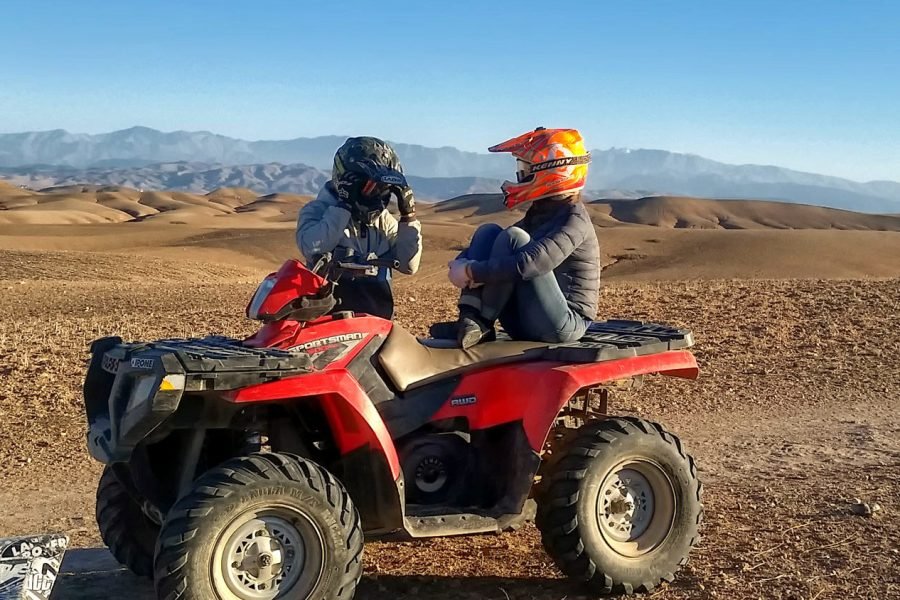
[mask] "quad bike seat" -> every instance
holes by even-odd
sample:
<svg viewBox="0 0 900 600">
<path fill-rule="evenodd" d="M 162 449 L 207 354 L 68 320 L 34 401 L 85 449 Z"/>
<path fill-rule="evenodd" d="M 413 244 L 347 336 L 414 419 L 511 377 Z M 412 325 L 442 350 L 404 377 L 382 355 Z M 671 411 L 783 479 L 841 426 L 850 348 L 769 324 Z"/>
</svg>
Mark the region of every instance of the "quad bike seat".
<svg viewBox="0 0 900 600">
<path fill-rule="evenodd" d="M 464 371 L 473 365 L 484 366 L 506 363 L 540 359 L 543 350 L 548 344 L 537 342 L 499 341 L 479 344 L 468 349 L 452 348 L 438 348 L 424 345 L 421 341 L 399 325 L 394 325 L 383 346 L 379 356 L 379 362 L 398 390 L 402 392 Z"/>
<path fill-rule="evenodd" d="M 468 349 L 440 347 L 431 340 L 420 340 L 398 325 L 394 325 L 379 354 L 379 363 L 398 391 L 402 392 L 473 369 L 509 363 L 541 360 L 568 363 L 588 363 L 619 359 L 686 348 L 694 344 L 691 331 L 656 324 L 622 320 L 609 320 L 592 324 L 580 340 L 569 343 L 514 341 L 508 338 L 476 345 Z"/>
</svg>

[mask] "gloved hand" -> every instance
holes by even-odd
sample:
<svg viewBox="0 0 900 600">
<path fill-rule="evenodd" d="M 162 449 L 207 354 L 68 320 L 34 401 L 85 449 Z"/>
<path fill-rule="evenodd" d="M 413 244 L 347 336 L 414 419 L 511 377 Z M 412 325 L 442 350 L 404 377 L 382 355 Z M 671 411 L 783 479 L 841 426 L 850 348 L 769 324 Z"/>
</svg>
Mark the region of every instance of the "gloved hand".
<svg viewBox="0 0 900 600">
<path fill-rule="evenodd" d="M 412 189 L 407 185 L 403 186 L 393 186 L 392 189 L 397 198 L 399 213 L 404 217 L 414 217 L 415 213 L 415 201 Z"/>
<path fill-rule="evenodd" d="M 463 259 L 455 259 L 448 263 L 449 270 L 448 277 L 452 284 L 459 289 L 464 289 L 471 286 L 472 282 L 467 266 L 470 261 Z"/>
<path fill-rule="evenodd" d="M 363 173 L 355 172 L 344 172 L 334 184 L 335 192 L 342 208 L 349 211 L 354 222 L 367 225 L 371 225 L 385 209 L 390 199 L 389 191 L 387 186 L 380 187 Z"/>
<path fill-rule="evenodd" d="M 347 171 L 340 176 L 334 184 L 336 194 L 343 207 L 352 213 L 358 209 L 361 191 L 367 180 L 366 176 L 360 173 L 352 171 Z"/>
<path fill-rule="evenodd" d="M 404 174 L 400 170 L 376 164 L 372 161 L 367 160 L 358 162 L 358 167 L 363 170 L 370 180 L 380 187 L 376 191 L 380 198 L 382 189 L 396 196 L 400 213 L 406 222 L 413 219 L 415 212 L 415 201 L 413 192 Z"/>
</svg>

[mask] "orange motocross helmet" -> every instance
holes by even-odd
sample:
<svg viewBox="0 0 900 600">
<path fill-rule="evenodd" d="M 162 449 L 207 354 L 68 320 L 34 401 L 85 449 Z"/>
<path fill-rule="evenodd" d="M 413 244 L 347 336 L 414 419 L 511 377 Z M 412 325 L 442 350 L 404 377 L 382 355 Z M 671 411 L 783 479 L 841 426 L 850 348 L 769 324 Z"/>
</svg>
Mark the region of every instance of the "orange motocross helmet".
<svg viewBox="0 0 900 600">
<path fill-rule="evenodd" d="M 583 189 L 586 183 L 590 154 L 586 151 L 581 133 L 574 129 L 549 129 L 540 126 L 534 130 L 489 148 L 489 152 L 511 152 L 517 161 L 517 182 L 506 181 L 502 185 L 505 206 L 510 209 L 522 203 L 557 195 L 573 193 Z"/>
</svg>

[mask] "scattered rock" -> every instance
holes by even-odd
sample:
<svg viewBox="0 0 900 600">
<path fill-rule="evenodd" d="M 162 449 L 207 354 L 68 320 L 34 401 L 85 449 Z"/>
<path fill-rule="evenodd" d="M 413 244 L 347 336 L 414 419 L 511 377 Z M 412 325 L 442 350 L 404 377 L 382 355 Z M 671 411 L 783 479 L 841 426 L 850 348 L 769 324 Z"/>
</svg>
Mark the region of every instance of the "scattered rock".
<svg viewBox="0 0 900 600">
<path fill-rule="evenodd" d="M 861 502 L 854 502 L 851 506 L 851 510 L 855 515 L 870 517 L 873 513 L 873 509 L 867 503 Z"/>
</svg>

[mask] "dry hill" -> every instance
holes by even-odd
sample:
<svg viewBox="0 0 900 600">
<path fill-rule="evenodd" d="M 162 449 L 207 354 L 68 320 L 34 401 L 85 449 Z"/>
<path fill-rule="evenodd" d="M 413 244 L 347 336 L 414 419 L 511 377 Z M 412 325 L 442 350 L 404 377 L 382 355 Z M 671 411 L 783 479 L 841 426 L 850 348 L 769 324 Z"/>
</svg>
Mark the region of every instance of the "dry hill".
<svg viewBox="0 0 900 600">
<path fill-rule="evenodd" d="M 635 200 L 597 200 L 587 205 L 601 240 L 604 279 L 636 279 L 832 277 L 900 277 L 900 217 L 872 215 L 804 205 L 760 201 L 714 200 L 680 197 L 648 197 Z M 293 233 L 297 212 L 310 197 L 282 194 L 259 196 L 247 188 L 221 188 L 204 195 L 170 191 L 141 191 L 126 187 L 70 186 L 34 191 L 0 182 L 0 250 L 41 251 L 51 250 L 125 253 L 167 259 L 173 258 L 266 269 L 297 253 Z M 468 195 L 437 204 L 420 203 L 419 213 L 425 229 L 426 273 L 430 277 L 443 278 L 443 264 L 465 246 L 477 225 L 491 221 L 510 224 L 521 217 L 522 210 L 506 211 L 499 195 Z M 139 227 L 140 236 L 131 235 Z"/>
<path fill-rule="evenodd" d="M 248 189 L 238 188 L 221 188 L 204 195 L 173 191 L 141 191 L 127 187 L 111 186 L 63 186 L 48 188 L 37 192 L 0 182 L 0 224 L 33 225 L 111 223 L 135 221 L 147 221 L 174 224 L 192 224 L 207 227 L 248 227 L 271 226 L 295 221 L 298 210 L 310 197 L 290 194 L 275 194 L 260 196 Z"/>
<path fill-rule="evenodd" d="M 34 191 L 0 181 L 0 224 L 79 224 L 143 221 L 177 224 L 193 224 L 205 227 L 260 227 L 284 225 L 294 223 L 298 209 L 311 197 L 279 193 L 260 196 L 248 188 L 219 188 L 205 195 L 174 191 L 144 191 L 118 186 L 66 185 Z M 595 200 L 588 204 L 595 226 L 614 227 L 638 225 L 680 229 L 802 229 L 900 231 L 900 216 L 876 215 L 806 205 L 753 200 L 723 200 L 665 196 L 653 196 L 632 200 Z M 499 194 L 471 194 L 435 204 L 420 203 L 419 214 L 424 221 L 443 226 L 465 223 L 473 225 L 488 221 L 513 223 L 522 211 L 505 211 Z"/>
<path fill-rule="evenodd" d="M 651 196 L 633 200 L 597 200 L 590 202 L 588 206 L 595 224 L 599 227 L 638 225 L 680 229 L 822 229 L 900 231 L 900 219 L 895 215 L 876 215 L 808 205 L 757 200 L 710 199 L 670 196 Z M 464 220 L 468 222 L 495 220 L 515 220 L 515 213 L 507 217 L 500 194 L 474 194 L 460 197 L 434 205 L 426 214 L 433 215 L 441 220 Z"/>
<path fill-rule="evenodd" d="M 713 229 L 836 229 L 859 230 L 900 230 L 900 218 L 860 213 L 837 209 L 799 204 L 754 200 L 720 200 L 685 197 L 655 196 L 632 201 L 625 200 L 599 201 L 592 203 L 591 207 L 598 213 L 607 215 L 615 221 L 672 228 Z"/>
</svg>

